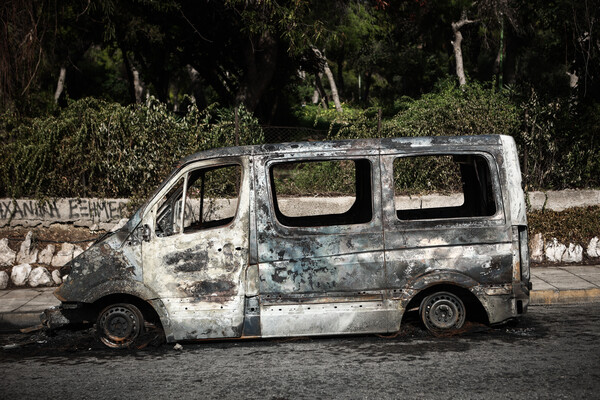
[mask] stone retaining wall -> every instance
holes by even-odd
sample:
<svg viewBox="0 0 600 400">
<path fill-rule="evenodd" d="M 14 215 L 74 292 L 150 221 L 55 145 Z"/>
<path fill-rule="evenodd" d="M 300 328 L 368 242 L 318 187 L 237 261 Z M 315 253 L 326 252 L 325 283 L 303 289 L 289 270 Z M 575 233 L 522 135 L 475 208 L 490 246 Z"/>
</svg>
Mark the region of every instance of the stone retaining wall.
<svg viewBox="0 0 600 400">
<path fill-rule="evenodd" d="M 70 243 L 63 243 L 58 250 L 53 244 L 48 244 L 45 248 L 40 251 L 32 244 L 32 233 L 31 230 L 21 244 L 18 253 L 9 247 L 7 238 L 0 240 L 0 268 L 10 267 L 5 271 L 0 270 L 0 289 L 6 289 L 10 280 L 14 286 L 19 287 L 27 286 L 30 287 L 61 285 L 62 281 L 58 269 L 59 268 L 83 252 L 91 243 L 74 244 Z"/>
</svg>

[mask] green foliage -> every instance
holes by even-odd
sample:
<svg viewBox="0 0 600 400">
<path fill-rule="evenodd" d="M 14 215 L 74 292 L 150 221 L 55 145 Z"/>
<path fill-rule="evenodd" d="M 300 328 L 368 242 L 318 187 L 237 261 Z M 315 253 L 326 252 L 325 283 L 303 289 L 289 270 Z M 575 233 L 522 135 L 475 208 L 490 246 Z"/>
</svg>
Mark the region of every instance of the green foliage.
<svg viewBox="0 0 600 400">
<path fill-rule="evenodd" d="M 274 168 L 274 178 L 277 195 L 323 196 L 348 195 L 355 195 L 355 176 L 356 172 L 354 163 L 349 161 L 338 161 L 308 162 L 290 164 L 286 164 L 278 168 Z"/>
<path fill-rule="evenodd" d="M 578 105 L 574 98 L 562 98 L 542 99 L 533 88 L 529 96 L 521 101 L 521 128 L 515 138 L 521 150 L 522 169 L 525 179 L 527 189 L 555 189 L 593 187 L 600 187 L 600 163 L 598 155 L 600 148 L 600 142 L 597 137 L 600 132 L 598 112 L 600 108 L 596 103 L 589 106 Z"/>
<path fill-rule="evenodd" d="M 88 96 L 100 98 L 107 101 L 122 102 L 129 97 L 127 79 L 122 72 L 123 60 L 123 56 L 121 50 L 110 47 L 102 48 L 95 46 L 91 46 L 82 57 L 78 65 L 78 68 L 84 76 L 88 76 L 89 85 L 86 91 Z M 80 87 L 73 85 L 73 87 L 69 86 L 69 96 L 75 98 L 81 98 Z"/>
<path fill-rule="evenodd" d="M 399 105 L 403 110 L 393 119 L 382 127 L 383 136 L 442 136 L 493 134 L 513 134 L 517 132 L 519 121 L 518 111 L 506 95 L 491 88 L 475 83 L 459 89 L 455 84 L 448 81 L 443 81 L 442 85 L 436 92 L 428 94 L 417 100 L 407 100 Z"/>
<path fill-rule="evenodd" d="M 301 126 L 317 128 L 323 128 L 327 129 L 331 124 L 339 120 L 340 116 L 332 102 L 329 109 L 325 109 L 319 105 L 308 104 L 294 110 L 294 115 Z M 342 103 L 343 115 L 344 120 L 354 121 L 364 113 L 364 110 L 352 107 L 346 103 Z"/>
<path fill-rule="evenodd" d="M 150 97 L 144 105 L 123 106 L 89 98 L 73 102 L 56 116 L 35 119 L 12 127 L 10 131 L 3 130 L 2 135 L 8 138 L 0 148 L 0 155 L 4 160 L 0 167 L 0 196 L 23 197 L 80 196 L 115 197 L 143 197 L 157 186 L 178 159 L 193 152 L 235 144 L 235 129 L 233 111 L 212 106 L 200 112 L 194 104 L 190 106 L 185 116 L 178 117 L 169 112 L 166 105 Z M 243 109 L 239 112 L 240 130 L 239 144 L 253 144 L 263 142 L 262 131 L 253 117 Z M 5 123 L 2 128 L 7 129 L 11 128 Z"/>
<path fill-rule="evenodd" d="M 420 156 L 418 157 L 409 157 L 396 159 L 394 162 L 394 183 L 396 195 L 407 195 L 412 196 L 417 195 L 438 194 L 449 195 L 453 193 L 462 193 L 461 173 L 458 164 L 453 161 L 451 156 Z"/>
<path fill-rule="evenodd" d="M 442 81 L 435 92 L 427 94 L 416 100 L 405 97 L 398 100 L 397 106 L 401 111 L 393 118 L 383 122 L 379 128 L 376 114 L 369 110 L 355 118 L 342 116 L 336 122 L 342 127 L 331 137 L 335 139 L 349 138 L 397 137 L 475 135 L 482 134 L 515 134 L 519 128 L 519 110 L 511 102 L 508 96 L 503 93 L 476 83 L 460 88 L 450 81 Z"/>
<path fill-rule="evenodd" d="M 593 206 L 589 207 L 582 207 L 570 208 L 560 212 L 556 211 L 546 210 L 535 211 L 528 213 L 528 222 L 531 237 L 536 233 L 543 233 L 546 239 L 556 238 L 561 242 L 567 244 L 570 242 L 578 243 L 584 246 L 594 237 L 598 235 L 598 221 L 600 221 L 600 206 Z"/>
</svg>

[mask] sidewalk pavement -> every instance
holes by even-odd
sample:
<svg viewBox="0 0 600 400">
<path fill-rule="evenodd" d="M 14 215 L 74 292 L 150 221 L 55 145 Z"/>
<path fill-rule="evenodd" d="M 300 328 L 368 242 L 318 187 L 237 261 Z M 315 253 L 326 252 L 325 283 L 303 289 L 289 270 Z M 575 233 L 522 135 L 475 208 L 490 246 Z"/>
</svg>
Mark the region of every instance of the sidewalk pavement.
<svg viewBox="0 0 600 400">
<path fill-rule="evenodd" d="M 535 267 L 531 268 L 531 281 L 533 286 L 533 290 L 530 294 L 530 304 L 534 305 L 565 304 L 575 304 L 600 302 L 600 265 L 576 266 L 563 265 L 556 267 Z"/>
<path fill-rule="evenodd" d="M 592 265 L 590 266 L 575 266 L 535 267 L 531 268 L 531 280 L 533 287 L 530 297 L 530 305 L 575 304 L 600 302 L 600 265 Z M 0 332 L 17 331 L 22 328 L 27 328 L 40 324 L 39 315 L 47 308 L 61 304 L 53 295 L 54 288 L 25 288 L 25 289 L 0 290 Z"/>
<path fill-rule="evenodd" d="M 31 327 L 40 324 L 40 314 L 47 308 L 59 305 L 60 301 L 53 295 L 54 287 L 48 288 L 32 288 L 0 290 L 0 332 L 17 331 L 22 328 Z"/>
</svg>

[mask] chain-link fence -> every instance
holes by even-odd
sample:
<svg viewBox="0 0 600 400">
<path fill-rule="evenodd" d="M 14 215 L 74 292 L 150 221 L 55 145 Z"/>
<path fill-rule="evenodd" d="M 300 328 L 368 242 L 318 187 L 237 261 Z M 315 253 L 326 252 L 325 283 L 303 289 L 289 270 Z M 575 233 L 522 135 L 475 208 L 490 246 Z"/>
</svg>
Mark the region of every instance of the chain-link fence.
<svg viewBox="0 0 600 400">
<path fill-rule="evenodd" d="M 278 143 L 287 142 L 310 141 L 326 140 L 328 131 L 316 129 L 300 127 L 267 126 L 262 126 L 266 143 Z"/>
</svg>

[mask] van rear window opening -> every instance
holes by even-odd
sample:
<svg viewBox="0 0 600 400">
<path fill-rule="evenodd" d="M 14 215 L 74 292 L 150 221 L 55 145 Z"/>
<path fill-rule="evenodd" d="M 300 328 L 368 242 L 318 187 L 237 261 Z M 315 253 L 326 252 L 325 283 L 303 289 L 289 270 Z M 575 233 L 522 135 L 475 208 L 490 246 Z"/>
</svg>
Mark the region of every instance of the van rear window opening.
<svg viewBox="0 0 600 400">
<path fill-rule="evenodd" d="M 496 212 L 496 206 L 488 161 L 481 155 L 472 154 L 460 155 L 437 155 L 398 157 L 394 161 L 394 187 L 397 217 L 401 220 L 415 220 L 494 216 Z"/>
<path fill-rule="evenodd" d="M 273 164 L 270 169 L 270 181 L 275 214 L 278 221 L 283 225 L 293 227 L 310 227 L 369 223 L 373 217 L 372 203 L 372 189 L 371 184 L 372 170 L 370 161 L 366 159 L 346 159 L 344 160 L 310 161 L 298 161 Z M 345 202 L 334 201 L 340 197 L 348 197 L 350 201 Z"/>
</svg>

